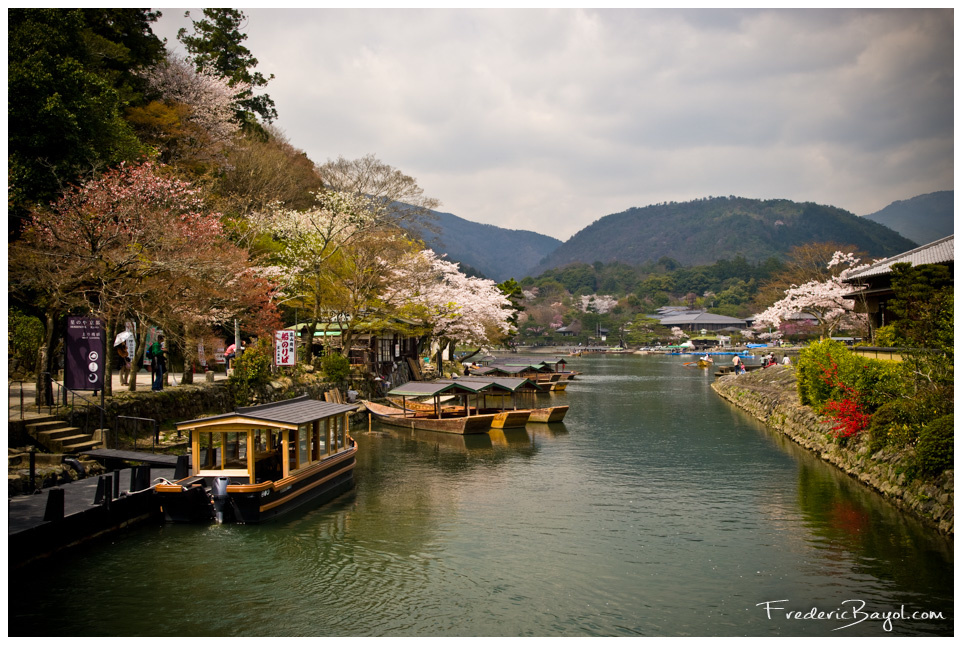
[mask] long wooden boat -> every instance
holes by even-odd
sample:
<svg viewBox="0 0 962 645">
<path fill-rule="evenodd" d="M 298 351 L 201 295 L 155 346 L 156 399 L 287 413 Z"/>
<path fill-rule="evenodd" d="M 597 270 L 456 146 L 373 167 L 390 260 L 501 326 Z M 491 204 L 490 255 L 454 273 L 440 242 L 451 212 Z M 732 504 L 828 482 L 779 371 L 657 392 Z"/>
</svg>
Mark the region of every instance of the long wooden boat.
<svg viewBox="0 0 962 645">
<path fill-rule="evenodd" d="M 357 444 L 348 434 L 348 416 L 360 406 L 319 401 L 303 396 L 292 400 L 238 409 L 232 413 L 177 423 L 178 430 L 190 432 L 191 439 L 191 464 L 189 473 L 177 473 L 176 481 L 157 484 L 154 489 L 167 520 L 174 522 L 213 522 L 260 523 L 309 504 L 329 500 L 354 487 L 353 474 L 356 462 Z"/>
<path fill-rule="evenodd" d="M 375 418 L 382 423 L 398 427 L 462 434 L 486 433 L 492 426 L 495 414 L 482 414 L 439 417 L 432 412 L 401 409 L 366 401 L 364 405 Z"/>
</svg>

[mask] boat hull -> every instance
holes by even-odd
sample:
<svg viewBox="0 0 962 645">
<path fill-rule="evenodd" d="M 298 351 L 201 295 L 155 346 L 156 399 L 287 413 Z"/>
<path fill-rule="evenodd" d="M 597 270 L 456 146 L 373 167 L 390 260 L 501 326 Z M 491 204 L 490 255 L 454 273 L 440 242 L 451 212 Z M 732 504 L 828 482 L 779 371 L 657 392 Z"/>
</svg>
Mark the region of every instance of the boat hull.
<svg viewBox="0 0 962 645">
<path fill-rule="evenodd" d="M 555 406 L 551 407 L 532 409 L 528 421 L 532 423 L 554 423 L 563 421 L 568 411 L 569 406 Z"/>
<path fill-rule="evenodd" d="M 525 426 L 529 419 L 531 412 L 530 410 L 512 410 L 495 414 L 490 427 L 502 429 L 509 428 L 520 428 Z"/>
<path fill-rule="evenodd" d="M 456 434 L 475 434 L 486 433 L 491 427 L 496 415 L 490 414 L 444 418 L 438 418 L 424 414 L 406 414 L 401 410 L 378 404 L 366 402 L 365 405 L 372 415 L 382 423 L 398 427 L 426 430 Z"/>
</svg>

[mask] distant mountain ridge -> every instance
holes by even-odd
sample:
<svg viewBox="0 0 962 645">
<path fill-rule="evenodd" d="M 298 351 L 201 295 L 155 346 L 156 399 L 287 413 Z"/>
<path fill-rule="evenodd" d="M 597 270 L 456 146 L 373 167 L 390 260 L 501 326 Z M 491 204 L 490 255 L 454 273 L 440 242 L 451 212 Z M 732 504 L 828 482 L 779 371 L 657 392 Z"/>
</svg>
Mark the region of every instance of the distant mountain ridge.
<svg viewBox="0 0 962 645">
<path fill-rule="evenodd" d="M 707 198 L 683 203 L 672 202 L 631 209 L 600 218 L 548 254 L 534 269 L 531 275 L 573 263 L 618 262 L 634 265 L 669 257 L 685 265 L 705 265 L 740 255 L 751 261 L 762 261 L 772 256 L 784 258 L 793 247 L 815 242 L 833 242 L 843 245 L 854 245 L 873 258 L 885 257 L 909 250 L 917 245 L 886 226 L 835 207 L 787 200 L 760 200 L 732 196 Z"/>
<path fill-rule="evenodd" d="M 536 232 L 507 229 L 487 224 L 472 222 L 449 213 L 435 212 L 437 219 L 430 223 L 438 232 L 421 231 L 426 244 L 438 254 L 447 254 L 447 260 L 466 265 L 480 272 L 487 278 L 500 282 L 510 278 L 520 279 L 526 275 L 546 256 L 563 243 L 559 240 Z"/>
<path fill-rule="evenodd" d="M 888 227 L 920 246 L 954 234 L 954 191 L 939 191 L 917 196 L 907 200 L 897 201 L 874 213 L 864 216 L 865 218 Z"/>
</svg>

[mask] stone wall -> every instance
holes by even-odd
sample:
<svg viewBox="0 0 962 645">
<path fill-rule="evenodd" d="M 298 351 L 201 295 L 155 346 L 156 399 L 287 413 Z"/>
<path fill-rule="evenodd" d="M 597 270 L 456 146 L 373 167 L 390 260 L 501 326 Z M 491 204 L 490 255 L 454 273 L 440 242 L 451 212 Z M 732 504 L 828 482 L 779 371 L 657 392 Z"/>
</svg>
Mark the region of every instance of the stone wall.
<svg viewBox="0 0 962 645">
<path fill-rule="evenodd" d="M 941 532 L 954 536 L 954 471 L 945 471 L 939 478 L 907 481 L 904 471 L 914 456 L 911 448 L 897 452 L 885 450 L 870 455 L 865 437 L 846 446 L 838 444 L 819 415 L 799 402 L 793 366 L 776 366 L 738 376 L 730 375 L 719 377 L 711 386 L 719 395 L 817 455 L 877 491 L 897 507 L 921 519 Z"/>
<path fill-rule="evenodd" d="M 111 432 L 116 428 L 118 416 L 157 420 L 160 425 L 206 416 L 231 412 L 237 407 L 234 393 L 226 381 L 219 381 L 215 383 L 202 383 L 191 385 L 180 385 L 155 392 L 149 386 L 137 391 L 119 390 L 105 400 L 105 417 L 103 426 Z M 258 389 L 254 394 L 252 405 L 289 399 L 304 394 L 319 400 L 324 400 L 324 393 L 339 386 L 323 381 L 318 377 L 307 375 L 299 378 L 297 383 L 286 377 L 282 377 Z M 59 416 L 73 426 L 87 429 L 91 432 L 100 426 L 100 411 L 96 408 L 79 408 L 72 412 L 62 410 Z M 25 446 L 33 443 L 27 435 L 26 426 L 29 421 L 12 420 L 8 425 L 8 441 L 10 446 Z M 121 425 L 121 432 L 133 432 L 135 422 L 121 420 L 121 424 L 128 424 L 125 429 Z M 372 395 L 358 382 L 355 386 L 363 399 Z M 145 423 L 136 429 L 142 438 L 150 424 Z M 347 388 L 347 384 L 340 384 L 339 388 L 343 393 Z"/>
</svg>

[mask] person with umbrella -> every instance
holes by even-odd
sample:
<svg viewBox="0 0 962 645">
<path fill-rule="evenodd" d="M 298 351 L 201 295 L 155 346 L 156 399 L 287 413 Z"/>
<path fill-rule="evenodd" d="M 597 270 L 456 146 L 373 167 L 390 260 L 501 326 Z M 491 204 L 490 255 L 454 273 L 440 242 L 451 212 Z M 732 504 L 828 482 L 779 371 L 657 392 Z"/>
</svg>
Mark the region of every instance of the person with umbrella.
<svg viewBox="0 0 962 645">
<path fill-rule="evenodd" d="M 117 353 L 121 360 L 120 371 L 121 385 L 128 385 L 131 371 L 131 360 L 127 346 L 128 340 L 133 338 L 133 334 L 129 331 L 123 331 L 115 337 L 114 345 Z"/>
</svg>

